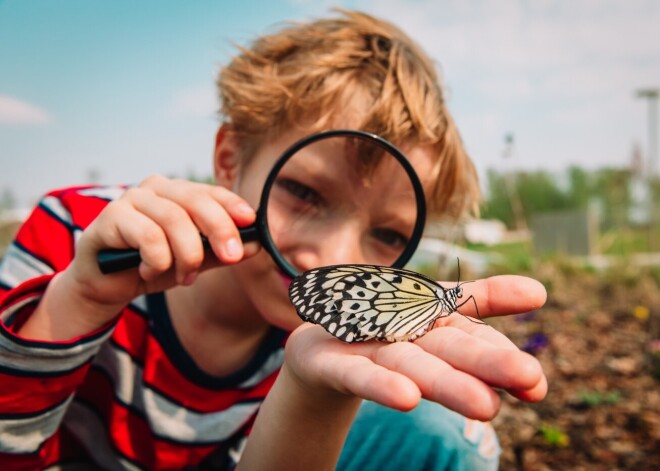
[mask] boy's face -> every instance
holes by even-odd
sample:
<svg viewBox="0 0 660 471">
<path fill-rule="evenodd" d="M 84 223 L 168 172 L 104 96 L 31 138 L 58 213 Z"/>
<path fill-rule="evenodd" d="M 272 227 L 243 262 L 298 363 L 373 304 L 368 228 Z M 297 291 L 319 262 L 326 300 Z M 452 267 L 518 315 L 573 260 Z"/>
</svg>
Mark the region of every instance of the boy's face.
<svg viewBox="0 0 660 471">
<path fill-rule="evenodd" d="M 287 261 L 300 272 L 320 266 L 350 263 L 391 265 L 406 247 L 417 217 L 414 192 L 409 178 L 397 161 L 389 155 L 370 166 L 358 165 L 355 155 L 365 155 L 364 149 L 357 153 L 344 139 L 331 139 L 317 142 L 298 153 L 282 168 L 270 192 L 267 216 L 270 231 L 277 248 Z M 231 267 L 245 294 L 267 322 L 290 331 L 301 323 L 289 301 L 287 291 L 290 280 L 280 271 L 267 253 L 262 250 L 258 255 Z M 256 208 L 268 173 L 281 154 L 291 145 L 308 134 L 304 132 L 289 132 L 263 144 L 246 164 L 241 164 L 235 152 L 235 142 L 231 138 L 217 144 L 225 153 L 216 150 L 216 178 L 219 183 L 230 188 Z M 412 149 L 402 149 L 421 178 L 430 174 L 432 159 L 428 149 L 419 147 Z"/>
</svg>

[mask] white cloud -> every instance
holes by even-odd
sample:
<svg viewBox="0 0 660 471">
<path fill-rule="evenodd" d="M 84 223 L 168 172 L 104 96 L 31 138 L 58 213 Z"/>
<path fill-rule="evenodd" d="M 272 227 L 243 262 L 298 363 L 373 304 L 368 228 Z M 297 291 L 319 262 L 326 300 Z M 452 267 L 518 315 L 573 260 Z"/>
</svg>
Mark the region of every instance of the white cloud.
<svg viewBox="0 0 660 471">
<path fill-rule="evenodd" d="M 46 124 L 51 121 L 50 115 L 43 109 L 37 106 L 17 99 L 9 96 L 0 95 L 0 124 L 10 124 L 31 125 Z"/>
</svg>

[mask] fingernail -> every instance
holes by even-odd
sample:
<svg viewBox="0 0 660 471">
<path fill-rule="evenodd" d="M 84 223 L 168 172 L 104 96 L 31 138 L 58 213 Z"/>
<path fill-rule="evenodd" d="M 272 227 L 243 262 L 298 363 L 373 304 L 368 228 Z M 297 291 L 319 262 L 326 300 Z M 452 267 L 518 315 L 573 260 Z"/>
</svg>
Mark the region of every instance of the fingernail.
<svg viewBox="0 0 660 471">
<path fill-rule="evenodd" d="M 245 203 L 240 203 L 237 207 L 236 209 L 240 212 L 246 214 L 252 214 L 254 213 L 254 209 L 249 205 Z"/>
<path fill-rule="evenodd" d="M 240 257 L 242 254 L 242 249 L 241 244 L 238 239 L 232 238 L 227 241 L 225 245 L 225 252 L 227 256 L 233 259 Z"/>
</svg>

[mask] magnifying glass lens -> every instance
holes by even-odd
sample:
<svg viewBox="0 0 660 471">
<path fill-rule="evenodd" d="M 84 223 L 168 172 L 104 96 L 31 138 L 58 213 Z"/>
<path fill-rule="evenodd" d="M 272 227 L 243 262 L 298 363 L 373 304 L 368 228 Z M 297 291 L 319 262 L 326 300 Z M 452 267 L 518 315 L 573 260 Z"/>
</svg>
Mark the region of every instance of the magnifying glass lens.
<svg viewBox="0 0 660 471">
<path fill-rule="evenodd" d="M 398 159 L 375 140 L 340 135 L 329 137 L 307 144 L 292 155 L 278 171 L 271 187 L 265 212 L 266 220 L 275 249 L 286 262 L 298 271 L 335 264 L 372 264 L 390 266 L 401 257 L 413 235 L 418 215 L 416 196 L 411 178 Z"/>
</svg>

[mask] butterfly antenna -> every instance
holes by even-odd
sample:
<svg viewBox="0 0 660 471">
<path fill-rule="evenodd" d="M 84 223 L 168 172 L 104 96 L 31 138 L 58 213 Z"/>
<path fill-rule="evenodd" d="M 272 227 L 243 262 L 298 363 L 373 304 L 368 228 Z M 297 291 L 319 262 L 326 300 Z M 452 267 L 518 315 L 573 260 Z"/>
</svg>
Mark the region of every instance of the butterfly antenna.
<svg viewBox="0 0 660 471">
<path fill-rule="evenodd" d="M 460 279 L 460 260 L 457 256 L 457 269 L 458 271 L 457 284 L 456 286 L 457 288 L 464 284 L 476 281 L 474 280 L 469 280 L 461 282 Z"/>
</svg>

